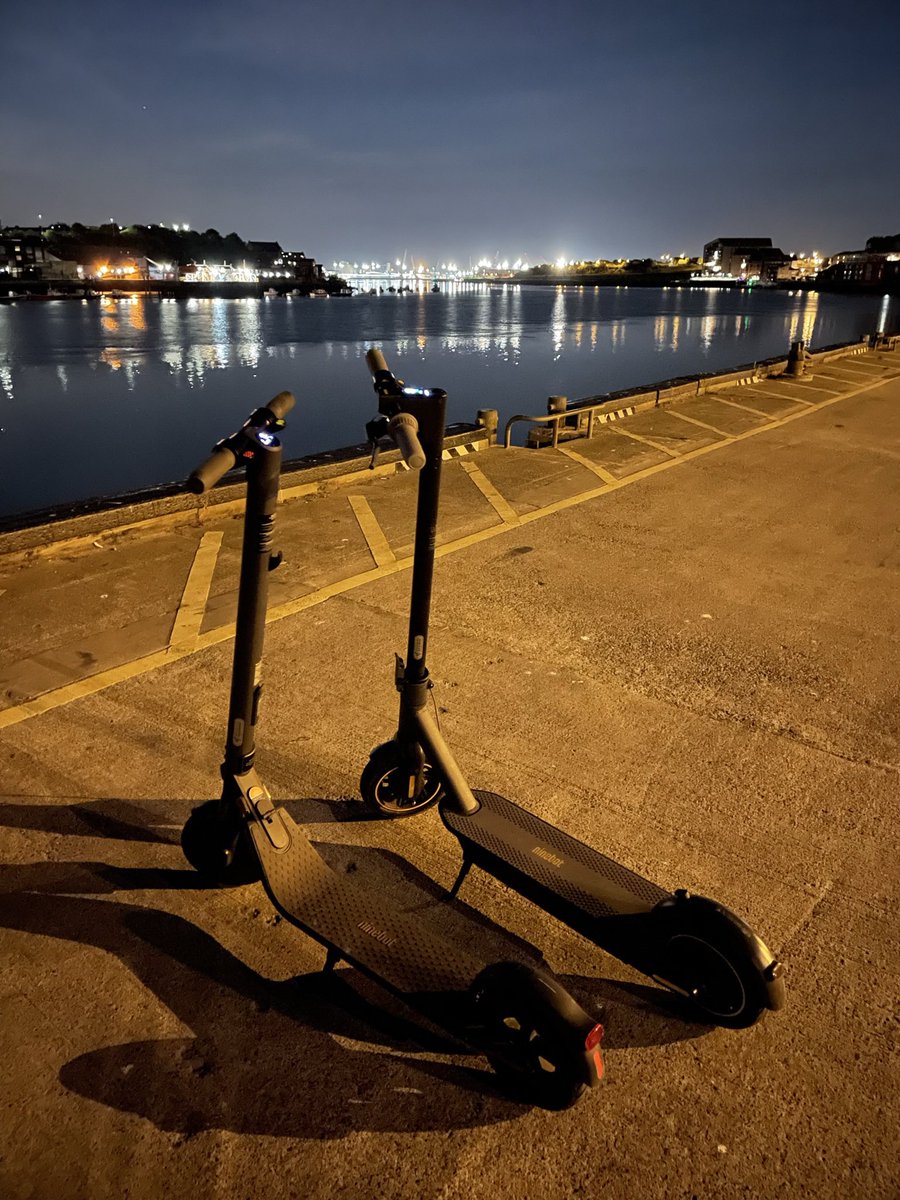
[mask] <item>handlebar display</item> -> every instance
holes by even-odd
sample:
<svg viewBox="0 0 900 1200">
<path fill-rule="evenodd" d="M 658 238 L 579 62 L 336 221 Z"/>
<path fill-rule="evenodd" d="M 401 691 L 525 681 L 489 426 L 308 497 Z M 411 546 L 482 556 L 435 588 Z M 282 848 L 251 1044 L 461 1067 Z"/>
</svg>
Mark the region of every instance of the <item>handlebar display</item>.
<svg viewBox="0 0 900 1200">
<path fill-rule="evenodd" d="M 284 419 L 294 406 L 296 402 L 292 392 L 284 391 L 274 397 L 267 406 L 256 409 L 248 418 L 239 430 L 218 442 L 211 453 L 190 475 L 186 483 L 186 489 L 195 494 L 203 494 L 209 490 L 230 470 L 234 468 L 239 458 L 255 452 L 254 447 L 268 447 L 278 443 L 274 433 L 285 425 Z"/>
</svg>

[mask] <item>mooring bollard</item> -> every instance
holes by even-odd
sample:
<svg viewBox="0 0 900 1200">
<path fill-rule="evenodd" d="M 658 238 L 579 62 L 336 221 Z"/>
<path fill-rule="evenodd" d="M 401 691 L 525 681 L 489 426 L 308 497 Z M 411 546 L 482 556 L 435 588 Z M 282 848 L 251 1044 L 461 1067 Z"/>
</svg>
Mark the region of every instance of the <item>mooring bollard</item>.
<svg viewBox="0 0 900 1200">
<path fill-rule="evenodd" d="M 488 435 L 488 445 L 496 444 L 499 421 L 499 412 L 495 409 L 478 409 L 476 416 L 477 424 L 485 429 Z"/>
<path fill-rule="evenodd" d="M 804 341 L 800 340 L 791 343 L 784 374 L 790 376 L 802 376 L 805 369 L 805 360 L 806 354 Z"/>
</svg>

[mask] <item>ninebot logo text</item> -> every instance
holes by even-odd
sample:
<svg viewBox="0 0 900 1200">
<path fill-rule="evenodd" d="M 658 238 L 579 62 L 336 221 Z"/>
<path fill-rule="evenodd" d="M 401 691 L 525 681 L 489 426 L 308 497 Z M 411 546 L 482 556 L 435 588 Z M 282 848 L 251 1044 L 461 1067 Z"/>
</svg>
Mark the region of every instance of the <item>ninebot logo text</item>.
<svg viewBox="0 0 900 1200">
<path fill-rule="evenodd" d="M 358 922 L 358 928 L 384 945 L 389 946 L 394 944 L 395 939 L 385 932 L 367 922 Z"/>
<path fill-rule="evenodd" d="M 558 857 L 540 845 L 533 848 L 532 853 L 558 868 L 562 866 L 564 860 Z"/>
</svg>

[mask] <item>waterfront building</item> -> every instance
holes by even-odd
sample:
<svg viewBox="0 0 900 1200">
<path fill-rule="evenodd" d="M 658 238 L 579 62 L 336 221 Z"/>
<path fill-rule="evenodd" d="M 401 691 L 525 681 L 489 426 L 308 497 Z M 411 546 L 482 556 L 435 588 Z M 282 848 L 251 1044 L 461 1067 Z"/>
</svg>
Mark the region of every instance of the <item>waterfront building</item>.
<svg viewBox="0 0 900 1200">
<path fill-rule="evenodd" d="M 707 270 L 733 276 L 740 279 L 758 279 L 769 283 L 778 278 L 779 271 L 791 260 L 780 249 L 773 246 L 771 238 L 744 237 L 740 238 L 717 238 L 704 245 L 703 258 Z"/>
<path fill-rule="evenodd" d="M 80 275 L 78 264 L 73 261 L 64 260 L 51 253 L 40 235 L 25 234 L 17 236 L 0 236 L 0 276 L 11 279 L 52 280 L 78 279 Z"/>
<path fill-rule="evenodd" d="M 819 274 L 817 281 L 820 285 L 841 288 L 890 292 L 895 295 L 900 289 L 900 249 L 890 252 L 880 252 L 868 249 L 840 252 L 830 258 L 828 267 Z"/>
</svg>

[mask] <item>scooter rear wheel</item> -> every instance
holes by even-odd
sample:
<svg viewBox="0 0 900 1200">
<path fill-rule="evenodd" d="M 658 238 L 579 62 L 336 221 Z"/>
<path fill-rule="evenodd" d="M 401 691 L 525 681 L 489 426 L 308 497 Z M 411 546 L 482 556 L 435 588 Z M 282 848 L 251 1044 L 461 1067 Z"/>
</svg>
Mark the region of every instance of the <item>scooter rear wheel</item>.
<svg viewBox="0 0 900 1200">
<path fill-rule="evenodd" d="M 182 850 L 189 864 L 210 883 L 235 886 L 258 881 L 261 877 L 258 862 L 249 841 L 248 834 L 226 818 L 220 801 L 211 800 L 193 809 L 182 830 L 181 837 Z"/>
<path fill-rule="evenodd" d="M 583 1042 L 583 1034 L 568 1027 L 566 1014 L 554 1003 L 552 994 L 539 987 L 536 974 L 519 963 L 497 963 L 481 973 L 472 990 L 476 1017 L 481 1025 L 488 1045 L 483 1051 L 489 1063 L 516 1099 L 555 1111 L 572 1107 L 586 1089 L 583 1055 L 574 1047 Z"/>
<path fill-rule="evenodd" d="M 765 985 L 757 968 L 737 943 L 731 945 L 727 936 L 716 936 L 707 931 L 673 933 L 665 945 L 662 981 L 668 983 L 696 1011 L 701 1019 L 726 1028 L 748 1028 L 757 1022 L 768 1007 Z"/>
<path fill-rule="evenodd" d="M 373 750 L 360 778 L 360 793 L 366 808 L 375 816 L 390 818 L 411 816 L 421 812 L 437 803 L 444 794 L 443 781 L 431 764 L 425 763 L 423 774 L 423 786 L 418 795 L 410 798 L 408 794 L 408 774 L 401 761 L 401 750 L 396 740 L 382 744 Z"/>
</svg>

